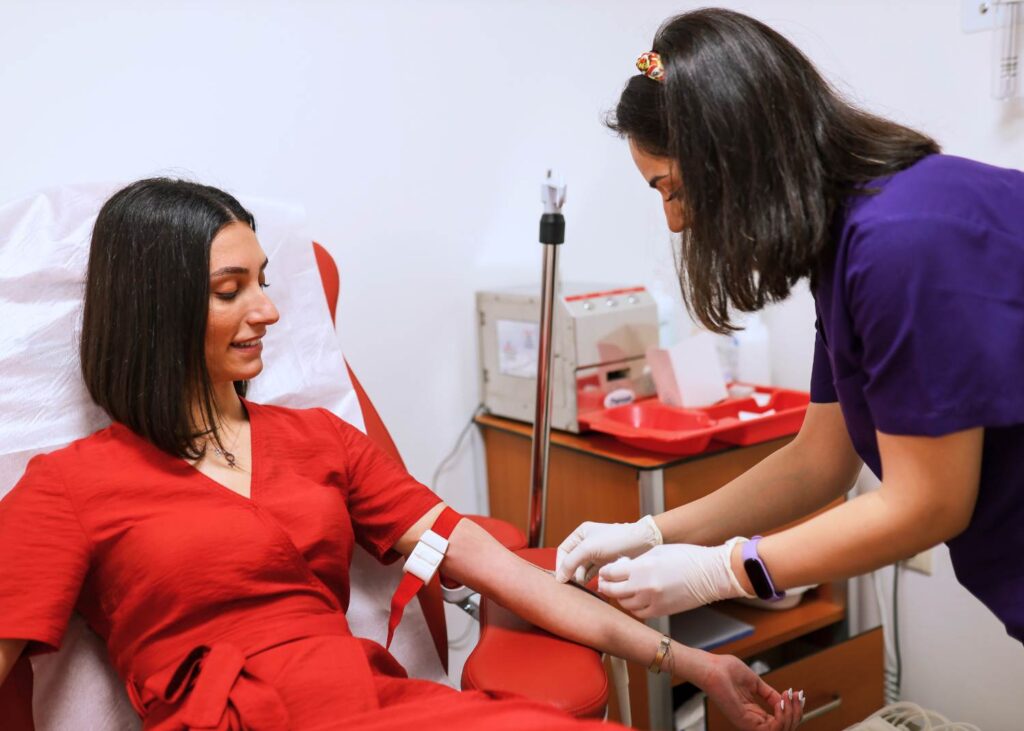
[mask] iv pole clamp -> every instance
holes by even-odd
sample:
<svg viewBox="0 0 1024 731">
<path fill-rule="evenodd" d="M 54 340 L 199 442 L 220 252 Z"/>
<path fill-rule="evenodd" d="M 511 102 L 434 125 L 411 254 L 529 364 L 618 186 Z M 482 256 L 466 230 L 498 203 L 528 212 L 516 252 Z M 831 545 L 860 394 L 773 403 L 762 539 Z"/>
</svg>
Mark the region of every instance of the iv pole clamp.
<svg viewBox="0 0 1024 731">
<path fill-rule="evenodd" d="M 560 209 L 564 206 L 566 186 L 553 177 L 549 169 L 541 188 L 541 199 L 545 209 L 541 217 L 539 239 L 544 251 L 543 265 L 535 415 L 532 441 L 530 501 L 528 513 L 528 545 L 533 548 L 542 546 L 546 519 L 548 462 L 550 441 L 550 410 L 552 387 L 550 375 L 552 364 L 552 337 L 554 302 L 556 292 L 558 247 L 564 243 L 565 221 Z"/>
</svg>

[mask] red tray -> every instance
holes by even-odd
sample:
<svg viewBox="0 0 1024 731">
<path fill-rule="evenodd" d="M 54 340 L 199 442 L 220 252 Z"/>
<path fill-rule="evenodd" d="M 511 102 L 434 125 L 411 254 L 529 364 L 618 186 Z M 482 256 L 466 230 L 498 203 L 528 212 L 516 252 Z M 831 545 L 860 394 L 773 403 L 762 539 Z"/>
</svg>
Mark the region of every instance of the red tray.
<svg viewBox="0 0 1024 731">
<path fill-rule="evenodd" d="M 682 409 L 665 405 L 655 399 L 649 399 L 585 415 L 591 429 L 614 436 L 620 441 L 643 449 L 680 455 L 698 454 L 707 448 L 714 432 L 714 422 L 708 415 L 699 411 Z"/>
<path fill-rule="evenodd" d="M 771 398 L 765 406 L 760 406 L 754 398 L 730 399 L 699 410 L 711 417 L 715 422 L 716 429 L 714 435 L 715 440 L 737 445 L 749 445 L 767 441 L 798 432 L 802 424 L 810 398 L 809 393 L 791 390 L 760 387 L 757 392 L 770 394 Z M 740 419 L 740 412 L 760 414 L 772 411 L 773 413 L 744 421 Z"/>
<path fill-rule="evenodd" d="M 752 397 L 727 399 L 714 405 L 697 409 L 686 409 L 664 405 L 655 399 L 647 399 L 632 404 L 591 412 L 580 418 L 590 429 L 611 435 L 623 442 L 647 450 L 678 455 L 692 455 L 704 451 L 713 440 L 736 445 L 749 445 L 796 433 L 802 424 L 810 396 L 805 392 L 765 387 L 755 387 L 758 393 L 770 395 L 767 403 L 761 405 Z M 740 413 L 761 414 L 774 411 L 774 413 L 748 420 L 740 420 Z"/>
</svg>

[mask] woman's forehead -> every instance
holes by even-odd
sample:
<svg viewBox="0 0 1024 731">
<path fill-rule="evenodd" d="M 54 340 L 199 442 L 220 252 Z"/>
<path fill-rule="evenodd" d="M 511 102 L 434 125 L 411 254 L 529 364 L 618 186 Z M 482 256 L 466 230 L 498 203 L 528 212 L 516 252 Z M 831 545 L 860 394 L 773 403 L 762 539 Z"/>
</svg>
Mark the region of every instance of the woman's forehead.
<svg viewBox="0 0 1024 731">
<path fill-rule="evenodd" d="M 631 139 L 629 142 L 629 146 L 632 157 L 638 169 L 646 180 L 650 181 L 654 178 L 666 176 L 670 175 L 674 167 L 671 158 L 653 155 L 643 150 Z"/>
<path fill-rule="evenodd" d="M 231 222 L 220 230 L 211 243 L 210 254 L 211 270 L 224 266 L 235 264 L 242 266 L 246 263 L 251 264 L 255 261 L 257 267 L 267 258 L 254 232 L 247 224 L 239 222 Z"/>
</svg>

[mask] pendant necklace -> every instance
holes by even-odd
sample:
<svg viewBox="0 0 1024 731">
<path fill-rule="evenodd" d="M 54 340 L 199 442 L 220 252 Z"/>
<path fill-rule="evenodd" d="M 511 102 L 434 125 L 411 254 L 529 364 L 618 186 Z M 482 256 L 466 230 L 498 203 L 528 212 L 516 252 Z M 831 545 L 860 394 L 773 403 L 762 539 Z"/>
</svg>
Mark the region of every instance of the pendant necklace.
<svg viewBox="0 0 1024 731">
<path fill-rule="evenodd" d="M 234 453 L 226 449 L 222 449 L 216 442 L 211 442 L 214 453 L 223 458 L 231 469 L 241 469 L 240 465 L 238 465 Z M 236 435 L 235 442 L 232 446 L 233 450 L 240 438 L 240 430 Z"/>
</svg>

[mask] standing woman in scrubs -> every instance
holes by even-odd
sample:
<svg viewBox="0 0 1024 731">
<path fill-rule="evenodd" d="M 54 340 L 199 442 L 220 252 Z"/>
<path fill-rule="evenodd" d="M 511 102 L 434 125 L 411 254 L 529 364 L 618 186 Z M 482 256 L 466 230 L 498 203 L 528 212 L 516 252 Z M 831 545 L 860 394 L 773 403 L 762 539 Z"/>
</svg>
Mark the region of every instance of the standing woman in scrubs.
<svg viewBox="0 0 1024 731">
<path fill-rule="evenodd" d="M 801 52 L 776 32 L 750 17 L 716 8 L 679 15 L 663 25 L 623 91 L 610 126 L 626 138 L 641 176 L 662 198 L 668 226 L 680 239 L 680 279 L 689 311 L 710 331 L 729 333 L 733 310 L 753 311 L 786 298 L 801 279 L 810 280 L 817 316 L 810 405 L 797 438 L 710 496 L 633 524 L 582 523 L 559 548 L 558 576 L 564 581 L 600 570 L 600 589 L 640 617 L 670 614 L 721 599 L 743 596 L 777 596 L 787 588 L 850 577 L 877 569 L 946 541 L 958 579 L 1003 622 L 1010 636 L 1024 642 L 1024 265 L 1024 173 L 945 155 L 928 136 L 854 107 L 839 97 Z M 864 462 L 881 479 L 881 487 L 761 541 L 745 539 L 817 512 L 850 490 Z"/>
</svg>

